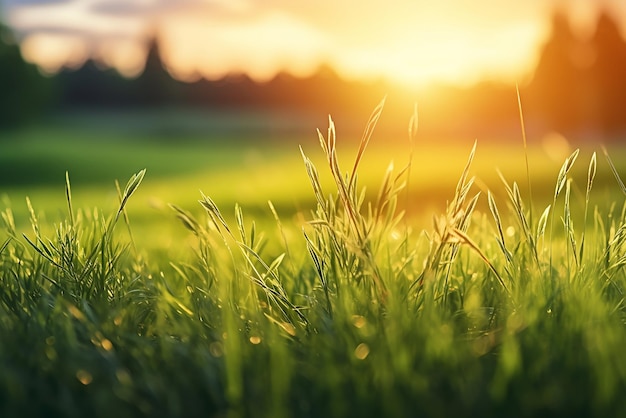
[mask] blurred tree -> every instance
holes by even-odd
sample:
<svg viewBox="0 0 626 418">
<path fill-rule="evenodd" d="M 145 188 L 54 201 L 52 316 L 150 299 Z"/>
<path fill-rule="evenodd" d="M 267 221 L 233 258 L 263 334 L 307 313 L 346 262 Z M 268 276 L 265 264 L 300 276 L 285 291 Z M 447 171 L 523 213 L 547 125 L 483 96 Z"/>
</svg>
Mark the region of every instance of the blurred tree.
<svg viewBox="0 0 626 418">
<path fill-rule="evenodd" d="M 592 40 L 595 50 L 595 59 L 590 69 L 594 85 L 601 96 L 598 119 L 599 128 L 604 135 L 626 130 L 626 44 L 615 21 L 608 14 L 602 13 L 598 21 L 596 30 Z"/>
<path fill-rule="evenodd" d="M 175 103 L 180 99 L 182 83 L 173 79 L 165 67 L 160 54 L 157 37 L 155 35 L 149 43 L 145 66 L 143 71 L 135 81 L 134 85 L 136 89 L 135 94 L 137 99 L 141 105 L 154 106 L 160 106 Z"/>
<path fill-rule="evenodd" d="M 18 46 L 11 31 L 6 27 L 0 24 L 0 129 L 14 128 L 29 122 L 41 114 L 46 107 L 51 104 L 53 96 L 53 80 L 43 76 L 38 70 L 36 66 L 28 63 L 23 60 Z"/>
<path fill-rule="evenodd" d="M 595 33 L 589 38 L 581 38 L 572 32 L 568 19 L 562 12 L 558 12 L 553 16 L 551 36 L 543 47 L 533 79 L 527 88 L 529 109 L 528 115 L 542 122 L 547 129 L 556 130 L 567 135 L 582 138 L 593 139 L 597 138 L 612 139 L 626 131 L 626 43 L 615 20 L 606 12 L 601 13 L 596 25 Z"/>
<path fill-rule="evenodd" d="M 60 99 L 62 106 L 71 108 L 98 107 L 111 107 L 132 104 L 133 96 L 133 85 L 132 80 L 123 79 L 115 70 L 106 68 L 89 58 L 79 69 L 73 70 L 64 69 L 56 77 L 61 88 L 61 95 Z"/>
<path fill-rule="evenodd" d="M 531 83 L 529 87 L 529 107 L 537 112 L 544 123 L 552 129 L 563 132 L 571 128 L 579 128 L 577 124 L 581 121 L 581 111 L 578 107 L 581 102 L 578 96 L 581 92 L 584 69 L 577 65 L 572 58 L 578 55 L 579 44 L 571 29 L 567 16 L 561 12 L 557 12 L 552 18 L 552 34 L 544 46 Z"/>
<path fill-rule="evenodd" d="M 157 42 L 154 38 L 150 43 L 144 70 L 137 78 L 125 78 L 118 72 L 93 59 L 89 59 L 79 69 L 73 70 L 64 69 L 57 77 L 61 88 L 61 102 L 63 106 L 74 107 L 118 108 L 123 107 L 150 107 L 182 104 L 185 91 L 185 83 L 173 79 L 161 61 Z"/>
</svg>

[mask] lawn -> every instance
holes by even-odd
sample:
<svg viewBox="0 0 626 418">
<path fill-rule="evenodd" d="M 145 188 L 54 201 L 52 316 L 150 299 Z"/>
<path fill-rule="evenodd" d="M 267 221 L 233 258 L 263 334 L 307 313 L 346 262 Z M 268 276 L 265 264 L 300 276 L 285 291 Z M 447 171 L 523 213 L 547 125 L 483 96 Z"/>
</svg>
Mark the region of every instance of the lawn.
<svg viewBox="0 0 626 418">
<path fill-rule="evenodd" d="M 321 142 L 314 134 L 263 142 L 247 138 L 179 138 L 177 144 L 90 132 L 54 130 L 16 132 L 18 140 L 3 143 L 1 169 L 22 181 L 4 181 L 4 244 L 0 248 L 0 416 L 227 416 L 231 417 L 410 416 L 626 416 L 626 368 L 625 347 L 626 227 L 623 151 L 609 149 L 609 160 L 600 149 L 569 150 L 556 162 L 534 144 L 527 153 L 533 190 L 529 191 L 522 140 L 505 146 L 468 139 L 452 144 L 417 138 L 386 139 L 374 136 L 362 154 L 364 142 L 343 139 L 324 129 Z M 28 195 L 34 209 L 30 214 L 24 198 Z M 402 171 L 414 150 L 410 170 Z"/>
</svg>

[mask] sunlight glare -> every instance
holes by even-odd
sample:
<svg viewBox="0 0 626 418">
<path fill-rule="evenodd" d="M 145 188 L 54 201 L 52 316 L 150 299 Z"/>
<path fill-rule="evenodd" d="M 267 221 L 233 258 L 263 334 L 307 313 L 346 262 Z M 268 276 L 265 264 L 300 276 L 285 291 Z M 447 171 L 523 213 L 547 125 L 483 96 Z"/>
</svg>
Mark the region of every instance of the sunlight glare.
<svg viewBox="0 0 626 418">
<path fill-rule="evenodd" d="M 556 132 L 551 132 L 542 138 L 541 145 L 543 149 L 546 154 L 553 162 L 560 163 L 571 153 L 571 147 L 566 137 Z"/>
<path fill-rule="evenodd" d="M 433 82 L 447 82 L 466 85 L 474 83 L 485 77 L 494 77 L 508 81 L 517 81 L 534 65 L 537 58 L 536 46 L 545 32 L 542 23 L 530 21 L 511 25 L 499 31 L 498 36 L 494 37 L 491 31 L 475 31 L 465 28 L 438 27 L 435 23 L 429 27 L 416 27 L 409 33 L 405 33 L 398 37 L 385 39 L 375 46 L 368 45 L 355 50 L 336 51 L 334 59 L 341 74 L 349 77 L 368 78 L 386 76 L 394 81 L 414 85 L 421 85 Z"/>
</svg>

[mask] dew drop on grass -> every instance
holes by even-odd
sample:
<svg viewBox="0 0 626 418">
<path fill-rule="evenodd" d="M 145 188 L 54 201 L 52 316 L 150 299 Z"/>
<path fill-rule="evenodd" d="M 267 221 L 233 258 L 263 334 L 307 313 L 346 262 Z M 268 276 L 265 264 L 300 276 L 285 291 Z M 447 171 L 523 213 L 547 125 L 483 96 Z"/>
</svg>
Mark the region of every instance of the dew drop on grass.
<svg viewBox="0 0 626 418">
<path fill-rule="evenodd" d="M 296 336 L 296 331 L 295 327 L 291 324 L 286 322 L 283 322 L 282 324 L 281 322 L 281 326 L 285 332 L 287 332 L 291 337 Z"/>
<path fill-rule="evenodd" d="M 213 357 L 217 358 L 222 357 L 223 353 L 224 354 L 223 350 L 223 346 L 221 342 L 214 342 L 209 345 L 209 352 Z"/>
<path fill-rule="evenodd" d="M 359 329 L 360 329 L 365 326 L 367 322 L 365 318 L 363 316 L 359 315 L 353 315 L 352 318 L 352 322 L 355 327 Z"/>
<path fill-rule="evenodd" d="M 258 336 L 251 336 L 249 339 L 250 343 L 257 345 L 261 343 L 262 339 Z"/>
<path fill-rule="evenodd" d="M 79 369 L 76 374 L 76 378 L 84 385 L 89 385 L 93 380 L 93 376 L 88 372 L 82 369 Z"/>
<path fill-rule="evenodd" d="M 113 349 L 113 345 L 111 341 L 105 338 L 105 339 L 102 340 L 101 343 L 102 348 L 106 351 L 110 351 Z"/>
<path fill-rule="evenodd" d="M 363 360 L 367 358 L 370 352 L 369 346 L 364 343 L 360 343 L 356 348 L 354 352 L 356 358 L 360 360 Z"/>
<path fill-rule="evenodd" d="M 69 311 L 72 316 L 76 319 L 80 321 L 84 321 L 85 320 L 85 316 L 83 314 L 78 308 L 73 305 L 69 305 L 68 308 Z"/>
</svg>

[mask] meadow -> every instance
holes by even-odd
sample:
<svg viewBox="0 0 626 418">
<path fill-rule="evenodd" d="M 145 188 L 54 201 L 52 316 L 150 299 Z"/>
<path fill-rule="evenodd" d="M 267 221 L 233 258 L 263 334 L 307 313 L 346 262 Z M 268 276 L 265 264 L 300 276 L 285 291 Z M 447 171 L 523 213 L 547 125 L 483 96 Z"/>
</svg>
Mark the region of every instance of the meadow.
<svg viewBox="0 0 626 418">
<path fill-rule="evenodd" d="M 342 139 L 340 126 L 274 141 L 256 140 L 252 134 L 204 138 L 192 132 L 173 143 L 131 133 L 114 137 L 105 129 L 66 130 L 62 127 L 18 131 L 2 142 L 3 234 L 0 249 L 0 416 L 275 416 L 458 416 L 626 416 L 625 305 L 626 267 L 626 216 L 623 149 L 567 149 L 555 160 L 536 144 L 525 148 L 522 139 L 501 144 L 468 138 L 452 144 L 420 138 L 415 118 L 405 138 L 379 138 L 374 128 L 379 115 L 379 107 L 366 125 L 364 137 Z"/>
</svg>

